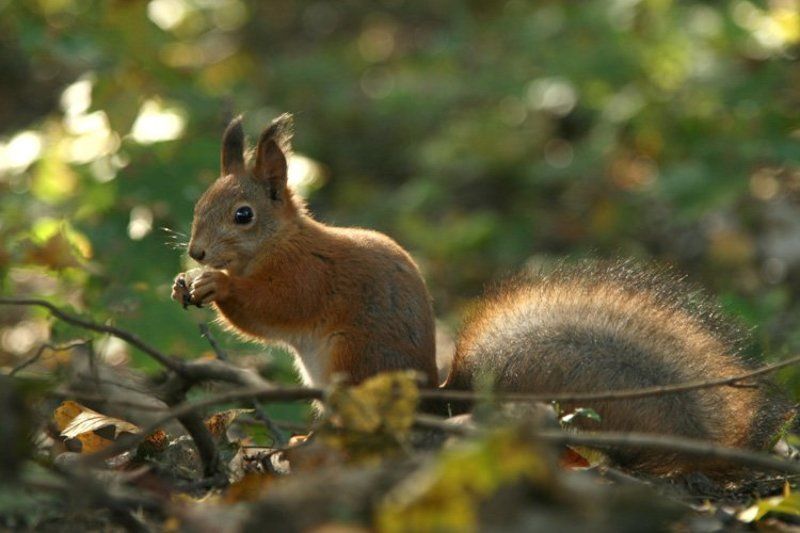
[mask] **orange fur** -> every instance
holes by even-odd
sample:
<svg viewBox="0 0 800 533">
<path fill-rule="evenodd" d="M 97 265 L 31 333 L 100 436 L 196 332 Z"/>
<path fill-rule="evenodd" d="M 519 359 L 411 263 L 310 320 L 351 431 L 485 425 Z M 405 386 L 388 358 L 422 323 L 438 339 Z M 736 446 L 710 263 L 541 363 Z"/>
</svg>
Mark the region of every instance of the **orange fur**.
<svg viewBox="0 0 800 533">
<path fill-rule="evenodd" d="M 253 171 L 248 173 L 238 157 L 224 152 L 229 147 L 240 148 L 241 142 L 223 142 L 223 172 L 234 171 L 219 178 L 197 202 L 189 252 L 211 268 L 193 281 L 191 289 L 194 302 L 212 302 L 225 322 L 243 334 L 259 340 L 284 342 L 295 349 L 301 374 L 307 384 L 326 385 L 337 375 L 354 383 L 381 371 L 392 369 L 416 369 L 426 377 L 430 386 L 437 385 L 436 375 L 433 314 L 430 297 L 416 265 L 407 252 L 387 236 L 367 229 L 329 227 L 312 219 L 286 185 L 286 154 L 288 150 L 288 117 L 284 116 L 261 135 Z M 253 223 L 236 225 L 233 214 L 245 205 L 255 212 Z"/>
<path fill-rule="evenodd" d="M 315 221 L 287 186 L 286 175 L 291 133 L 291 118 L 284 114 L 260 135 L 252 170 L 247 169 L 240 118 L 233 121 L 223 137 L 222 174 L 196 203 L 189 253 L 208 268 L 189 282 L 188 295 L 194 303 L 213 303 L 222 321 L 238 332 L 256 340 L 284 342 L 294 349 L 298 368 L 306 384 L 324 387 L 337 376 L 356 383 L 383 370 L 418 369 L 432 386 L 437 384 L 433 314 L 428 291 L 414 261 L 404 249 L 382 233 L 356 228 L 338 228 Z M 477 375 L 491 375 L 498 390 L 536 393 L 610 391 L 725 377 L 742 373 L 749 367 L 739 355 L 727 327 L 712 309 L 669 273 L 636 270 L 623 263 L 611 268 L 562 269 L 549 277 L 523 280 L 484 300 L 461 334 L 446 388 L 470 390 Z M 731 447 L 763 448 L 794 412 L 785 402 L 768 395 L 769 382 L 758 379 L 751 388 L 724 387 L 622 402 L 595 402 L 590 404 L 602 417 L 601 424 L 581 420 L 580 427 L 671 434 L 706 439 Z M 618 461 L 657 473 L 687 471 L 698 466 L 677 457 L 616 450 Z M 173 298 L 183 300 L 189 280 L 181 273 L 173 290 Z M 706 463 L 704 469 L 726 468 Z"/>
</svg>

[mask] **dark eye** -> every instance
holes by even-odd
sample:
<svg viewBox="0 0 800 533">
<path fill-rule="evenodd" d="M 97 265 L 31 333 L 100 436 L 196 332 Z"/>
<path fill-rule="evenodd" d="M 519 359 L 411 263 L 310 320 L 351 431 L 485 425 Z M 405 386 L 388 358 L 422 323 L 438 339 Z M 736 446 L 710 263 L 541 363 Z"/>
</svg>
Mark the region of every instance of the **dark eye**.
<svg viewBox="0 0 800 533">
<path fill-rule="evenodd" d="M 252 208 L 248 206 L 242 206 L 236 210 L 234 217 L 235 223 L 241 225 L 246 224 L 252 221 L 254 214 Z"/>
</svg>

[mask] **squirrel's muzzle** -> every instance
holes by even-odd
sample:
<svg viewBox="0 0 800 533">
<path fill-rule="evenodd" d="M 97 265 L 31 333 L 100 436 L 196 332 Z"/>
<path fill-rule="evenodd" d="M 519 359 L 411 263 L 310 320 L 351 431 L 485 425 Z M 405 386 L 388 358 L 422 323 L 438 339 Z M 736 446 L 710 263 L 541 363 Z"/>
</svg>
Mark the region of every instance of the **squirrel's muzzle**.
<svg viewBox="0 0 800 533">
<path fill-rule="evenodd" d="M 189 254 L 191 258 L 199 262 L 203 260 L 204 259 L 206 254 L 205 250 L 191 247 L 189 249 Z"/>
</svg>

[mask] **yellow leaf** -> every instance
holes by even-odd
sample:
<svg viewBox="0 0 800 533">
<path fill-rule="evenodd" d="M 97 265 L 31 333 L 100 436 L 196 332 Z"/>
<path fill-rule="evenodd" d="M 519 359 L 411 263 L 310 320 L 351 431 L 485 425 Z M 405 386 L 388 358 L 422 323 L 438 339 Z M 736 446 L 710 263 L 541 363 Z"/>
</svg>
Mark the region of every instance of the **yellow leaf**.
<svg viewBox="0 0 800 533">
<path fill-rule="evenodd" d="M 380 374 L 368 379 L 356 387 L 336 389 L 331 395 L 329 403 L 336 414 L 337 425 L 349 430 L 368 433 L 384 430 L 393 434 L 405 433 L 412 425 L 419 395 L 416 383 L 416 373 L 405 371 Z"/>
<path fill-rule="evenodd" d="M 122 432 L 136 433 L 140 431 L 139 427 L 127 421 L 107 416 L 92 410 L 74 401 L 65 401 L 54 411 L 54 420 L 64 438 L 77 438 L 81 443 L 81 453 L 93 453 L 103 449 L 112 443 L 118 436 Z M 98 435 L 96 431 L 108 427 L 113 427 L 113 439 Z"/>
<path fill-rule="evenodd" d="M 345 452 L 350 459 L 370 459 L 385 456 L 389 451 L 402 449 L 402 444 L 408 437 L 413 422 L 419 395 L 416 383 L 416 373 L 411 371 L 380 374 L 368 379 L 356 387 L 339 387 L 332 392 L 328 402 L 331 412 L 328 424 L 320 430 L 319 435 L 324 443 L 337 450 Z"/>
<path fill-rule="evenodd" d="M 511 431 L 500 431 L 482 441 L 466 443 L 443 452 L 435 465 L 428 465 L 408 478 L 392 491 L 378 507 L 377 518 L 378 531 L 386 532 L 417 531 L 477 531 L 479 526 L 478 512 L 482 503 L 496 493 L 501 487 L 521 481 L 525 481 L 545 487 L 552 483 L 553 469 L 537 448 Z"/>
<path fill-rule="evenodd" d="M 760 520 L 769 513 L 773 513 L 796 516 L 800 516 L 800 493 L 793 493 L 785 487 L 784 495 L 758 500 L 755 504 L 739 513 L 737 517 L 740 521 L 749 523 Z"/>
</svg>

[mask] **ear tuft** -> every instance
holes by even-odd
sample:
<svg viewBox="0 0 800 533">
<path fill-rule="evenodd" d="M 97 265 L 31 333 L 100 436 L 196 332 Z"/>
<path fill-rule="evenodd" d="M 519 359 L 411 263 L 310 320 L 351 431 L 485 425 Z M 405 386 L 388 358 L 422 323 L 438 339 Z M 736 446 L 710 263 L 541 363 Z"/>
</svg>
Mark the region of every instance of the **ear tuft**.
<svg viewBox="0 0 800 533">
<path fill-rule="evenodd" d="M 277 201 L 283 200 L 286 193 L 287 179 L 287 161 L 291 152 L 291 139 L 293 132 L 293 120 L 291 114 L 285 113 L 273 121 L 270 126 L 265 129 L 260 136 L 256 150 L 256 158 L 253 174 L 256 179 L 269 185 L 270 198 Z"/>
<path fill-rule="evenodd" d="M 294 129 L 293 116 L 289 113 L 285 113 L 274 119 L 268 128 L 263 131 L 259 139 L 259 145 L 265 144 L 269 141 L 273 141 L 287 159 L 291 152 L 291 140 L 294 133 Z"/>
<path fill-rule="evenodd" d="M 245 168 L 244 158 L 245 146 L 244 132 L 242 125 L 242 115 L 238 115 L 230 121 L 223 135 L 221 157 L 221 167 L 222 175 L 235 174 L 240 174 L 244 172 Z"/>
</svg>

